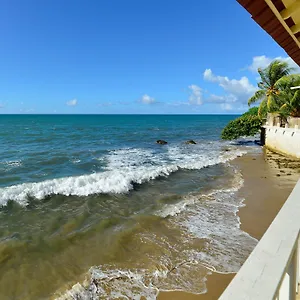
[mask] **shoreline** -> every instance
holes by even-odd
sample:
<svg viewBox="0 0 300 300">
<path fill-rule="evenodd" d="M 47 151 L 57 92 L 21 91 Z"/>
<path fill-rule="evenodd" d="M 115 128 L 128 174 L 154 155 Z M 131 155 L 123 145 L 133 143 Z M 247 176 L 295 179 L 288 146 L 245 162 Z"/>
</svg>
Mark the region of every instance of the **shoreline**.
<svg viewBox="0 0 300 300">
<path fill-rule="evenodd" d="M 241 172 L 245 183 L 237 193 L 240 197 L 244 198 L 243 205 L 239 209 L 237 214 L 240 219 L 240 228 L 255 238 L 259 240 L 263 235 L 285 202 L 295 185 L 299 177 L 300 163 L 288 158 L 272 152 L 263 148 L 261 152 L 253 154 L 249 153 L 232 161 L 231 164 L 237 167 Z M 213 273 L 207 277 L 206 286 L 207 284 L 207 293 L 199 295 L 182 292 L 160 292 L 157 298 L 159 300 L 177 300 L 181 299 L 192 300 L 209 300 L 218 299 L 236 274 L 225 274 Z M 292 162 L 291 165 L 287 161 Z"/>
</svg>

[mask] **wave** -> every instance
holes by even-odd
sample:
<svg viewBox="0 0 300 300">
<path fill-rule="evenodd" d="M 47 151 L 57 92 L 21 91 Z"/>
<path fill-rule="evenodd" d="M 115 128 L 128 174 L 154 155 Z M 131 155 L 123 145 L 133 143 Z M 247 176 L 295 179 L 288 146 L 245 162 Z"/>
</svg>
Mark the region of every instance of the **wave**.
<svg viewBox="0 0 300 300">
<path fill-rule="evenodd" d="M 143 270 L 111 270 L 104 272 L 99 268 L 94 267 L 90 269 L 88 278 L 83 284 L 77 283 L 69 290 L 61 296 L 55 299 L 58 300 L 83 299 L 95 300 L 102 299 L 142 299 L 153 300 L 157 297 L 159 290 L 152 282 L 151 277 L 163 277 L 163 272 L 155 272 L 150 276 Z M 109 286 L 109 290 L 105 288 Z"/>
<path fill-rule="evenodd" d="M 32 197 L 40 200 L 50 195 L 59 194 L 67 196 L 87 196 L 92 194 L 109 193 L 115 194 L 126 193 L 133 189 L 134 184 L 141 184 L 162 176 L 167 176 L 181 169 L 187 169 L 194 170 L 229 161 L 247 152 L 234 148 L 230 151 L 222 151 L 219 145 L 216 147 L 209 145 L 205 147 L 191 149 L 185 146 L 179 147 L 168 147 L 164 153 L 158 153 L 153 150 L 141 149 L 123 149 L 110 151 L 110 153 L 100 158 L 106 162 L 105 170 L 102 172 L 85 175 L 48 180 L 40 182 L 27 183 L 6 187 L 0 189 L 0 205 L 6 205 L 7 201 L 12 200 L 16 201 L 22 205 L 26 205 L 28 198 Z"/>
<path fill-rule="evenodd" d="M 239 197 L 236 193 L 242 186 L 244 181 L 241 173 L 237 170 L 233 168 L 234 174 L 232 180 L 231 187 L 226 189 L 214 190 L 210 193 L 199 196 L 187 197 L 184 203 L 192 203 L 195 205 L 186 205 L 185 209 L 178 219 L 177 217 L 175 223 L 181 226 L 189 234 L 196 238 L 205 239 L 207 242 L 204 248 L 200 252 L 191 250 L 190 254 L 192 259 L 203 262 L 219 273 L 236 273 L 257 243 L 257 240 L 239 228 L 241 223 L 238 214 L 239 208 L 243 206 L 244 198 Z"/>
<path fill-rule="evenodd" d="M 0 161 L 0 166 L 4 166 L 3 167 L 8 169 L 12 168 L 16 168 L 22 166 L 22 164 L 23 164 L 21 160 L 14 160 L 10 161 Z"/>
<path fill-rule="evenodd" d="M 217 189 L 206 194 L 184 196 L 183 200 L 175 205 L 166 205 L 166 209 L 156 212 L 159 216 L 164 218 L 170 228 L 180 228 L 181 243 L 170 243 L 167 237 L 147 234 L 147 242 L 151 236 L 151 242 L 161 246 L 166 254 L 160 254 L 155 255 L 155 251 L 145 257 L 145 261 L 151 256 L 154 262 L 149 265 L 143 265 L 139 268 L 125 268 L 120 264 L 95 266 L 91 267 L 84 282 L 78 283 L 66 291 L 62 289 L 57 300 L 90 299 L 143 299 L 152 300 L 157 299 L 158 291 L 183 291 L 195 294 L 201 294 L 206 292 L 206 285 L 207 275 L 212 272 L 224 274 L 237 272 L 243 263 L 257 243 L 256 239 L 240 229 L 240 221 L 237 215 L 238 210 L 243 204 L 243 199 L 236 194 L 243 184 L 242 174 L 233 168 L 234 175 L 228 188 Z M 202 244 L 201 248 L 194 247 L 196 240 Z M 146 242 L 141 234 L 141 241 Z"/>
</svg>

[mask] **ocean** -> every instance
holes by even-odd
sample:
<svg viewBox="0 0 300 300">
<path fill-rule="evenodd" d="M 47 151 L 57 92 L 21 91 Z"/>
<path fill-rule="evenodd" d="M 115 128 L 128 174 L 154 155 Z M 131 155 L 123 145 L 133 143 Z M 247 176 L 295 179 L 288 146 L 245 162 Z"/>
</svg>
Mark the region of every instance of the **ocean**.
<svg viewBox="0 0 300 300">
<path fill-rule="evenodd" d="M 222 127 L 237 116 L 229 115 L 0 115 L 0 299 L 156 299 L 158 292 L 179 290 L 198 294 L 206 292 L 206 277 L 211 272 L 227 273 L 236 272 L 258 242 L 240 229 L 240 222 L 236 212 L 243 203 L 237 192 L 243 183 L 242 175 L 230 162 L 237 157 L 256 150 L 253 143 L 236 143 L 219 140 Z M 155 142 L 159 139 L 167 140 L 168 144 L 160 145 Z M 195 141 L 196 145 L 184 143 L 191 139 Z"/>
</svg>

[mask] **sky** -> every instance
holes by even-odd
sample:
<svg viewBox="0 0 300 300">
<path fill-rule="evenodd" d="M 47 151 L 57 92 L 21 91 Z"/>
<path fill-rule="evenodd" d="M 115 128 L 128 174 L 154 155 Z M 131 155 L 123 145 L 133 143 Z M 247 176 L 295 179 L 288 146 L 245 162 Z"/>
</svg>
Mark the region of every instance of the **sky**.
<svg viewBox="0 0 300 300">
<path fill-rule="evenodd" d="M 247 110 L 247 100 L 257 89 L 257 67 L 265 67 L 275 58 L 287 60 L 291 65 L 295 65 L 280 46 L 252 20 L 248 12 L 234 0 L 218 0 L 212 1 L 190 0 L 46 0 L 1 0 L 0 21 L 1 46 L 0 51 L 0 114 L 14 113 L 19 114 L 120 114 L 239 114 Z"/>
</svg>

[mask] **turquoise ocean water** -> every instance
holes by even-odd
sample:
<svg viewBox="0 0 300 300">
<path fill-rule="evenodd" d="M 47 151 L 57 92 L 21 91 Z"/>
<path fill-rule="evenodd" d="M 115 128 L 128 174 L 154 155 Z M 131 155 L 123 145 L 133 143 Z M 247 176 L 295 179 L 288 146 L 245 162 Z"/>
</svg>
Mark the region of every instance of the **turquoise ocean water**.
<svg viewBox="0 0 300 300">
<path fill-rule="evenodd" d="M 255 148 L 251 143 L 247 146 L 220 140 L 221 129 L 235 116 L 221 115 L 0 115 L 0 299 L 132 299 L 155 299 L 160 290 L 181 290 L 194 293 L 204 293 L 207 273 L 212 270 L 226 273 L 236 271 L 255 245 L 256 241 L 240 230 L 237 212 L 243 200 L 236 193 L 243 181 L 241 174 L 229 162 Z M 167 145 L 156 145 L 158 138 L 168 141 Z M 192 139 L 196 141 L 197 145 L 188 145 L 183 142 Z"/>
</svg>

